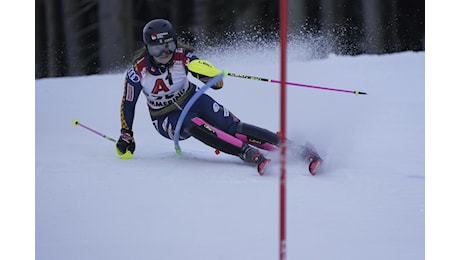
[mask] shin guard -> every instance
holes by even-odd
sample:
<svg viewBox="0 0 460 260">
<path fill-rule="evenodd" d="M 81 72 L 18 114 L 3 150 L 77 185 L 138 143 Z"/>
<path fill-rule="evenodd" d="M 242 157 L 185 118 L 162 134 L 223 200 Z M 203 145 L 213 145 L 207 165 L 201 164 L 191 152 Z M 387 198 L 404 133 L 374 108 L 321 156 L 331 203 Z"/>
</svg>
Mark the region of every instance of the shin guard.
<svg viewBox="0 0 460 260">
<path fill-rule="evenodd" d="M 245 143 L 241 140 L 221 130 L 216 128 L 200 118 L 196 117 L 191 120 L 192 122 L 188 124 L 185 130 L 195 138 L 208 145 L 225 153 L 239 156 L 242 152 L 244 146 L 245 148 Z"/>
<path fill-rule="evenodd" d="M 237 129 L 235 136 L 239 139 L 246 143 L 253 145 L 262 149 L 270 151 L 275 150 L 278 148 L 280 142 L 280 138 L 277 134 L 265 129 L 252 125 L 246 123 L 240 122 Z"/>
</svg>

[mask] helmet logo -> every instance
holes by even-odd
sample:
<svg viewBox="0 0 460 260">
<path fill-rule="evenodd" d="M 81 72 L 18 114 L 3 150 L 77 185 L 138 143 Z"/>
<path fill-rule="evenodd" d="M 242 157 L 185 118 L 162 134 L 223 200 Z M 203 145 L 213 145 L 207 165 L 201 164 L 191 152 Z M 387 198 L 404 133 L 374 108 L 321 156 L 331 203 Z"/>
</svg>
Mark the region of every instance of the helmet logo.
<svg viewBox="0 0 460 260">
<path fill-rule="evenodd" d="M 161 33 L 156 34 L 154 33 L 150 35 L 152 36 L 150 36 L 152 40 L 162 39 L 170 33 L 167 32 L 163 32 Z"/>
</svg>

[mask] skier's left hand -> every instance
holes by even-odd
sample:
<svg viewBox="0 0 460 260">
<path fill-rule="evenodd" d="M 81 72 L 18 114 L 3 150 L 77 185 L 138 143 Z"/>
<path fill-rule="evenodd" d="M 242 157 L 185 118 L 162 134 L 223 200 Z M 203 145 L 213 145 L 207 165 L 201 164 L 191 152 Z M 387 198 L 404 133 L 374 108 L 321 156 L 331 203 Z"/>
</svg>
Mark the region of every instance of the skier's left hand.
<svg viewBox="0 0 460 260">
<path fill-rule="evenodd" d="M 193 73 L 192 71 L 192 75 L 199 79 L 200 80 L 204 83 L 206 83 L 213 79 L 213 77 L 209 77 L 201 75 L 197 73 Z M 217 90 L 222 88 L 224 84 L 223 79 L 220 79 L 219 81 L 214 84 L 211 88 Z"/>
<path fill-rule="evenodd" d="M 220 79 L 219 81 L 214 84 L 211 88 L 217 90 L 222 88 L 224 84 L 223 79 Z"/>
</svg>

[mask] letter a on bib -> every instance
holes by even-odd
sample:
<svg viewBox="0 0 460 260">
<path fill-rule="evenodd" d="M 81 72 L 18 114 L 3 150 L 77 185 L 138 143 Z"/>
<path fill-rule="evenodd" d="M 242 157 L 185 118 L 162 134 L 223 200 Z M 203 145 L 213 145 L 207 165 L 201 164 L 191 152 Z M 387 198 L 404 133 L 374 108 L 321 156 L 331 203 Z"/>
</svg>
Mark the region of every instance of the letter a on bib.
<svg viewBox="0 0 460 260">
<path fill-rule="evenodd" d="M 168 88 L 163 80 L 164 79 L 157 79 L 155 83 L 155 85 L 152 91 L 152 94 L 156 94 L 160 92 L 161 91 L 168 92 L 169 90 L 169 88 Z"/>
</svg>

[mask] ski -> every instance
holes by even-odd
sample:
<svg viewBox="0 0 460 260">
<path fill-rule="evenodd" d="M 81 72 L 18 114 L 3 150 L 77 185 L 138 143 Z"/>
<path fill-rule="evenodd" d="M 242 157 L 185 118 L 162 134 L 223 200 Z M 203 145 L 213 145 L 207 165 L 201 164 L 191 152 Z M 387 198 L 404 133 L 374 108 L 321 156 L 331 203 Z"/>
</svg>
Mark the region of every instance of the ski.
<svg viewBox="0 0 460 260">
<path fill-rule="evenodd" d="M 302 159 L 306 164 L 308 168 L 309 173 L 314 176 L 318 173 L 323 162 L 323 160 L 315 150 L 312 146 L 297 146 L 291 145 L 291 151 Z M 252 158 L 251 162 L 255 163 L 257 166 L 257 170 L 260 176 L 263 176 L 266 171 L 267 167 L 270 163 L 271 159 L 266 158 L 259 153 L 255 153 L 254 150 L 247 150 L 250 152 L 252 151 L 253 153 L 248 153 L 250 158 Z M 246 158 L 245 156 L 241 158 Z"/>
<path fill-rule="evenodd" d="M 320 169 L 321 164 L 323 163 L 323 159 L 321 158 L 316 154 L 311 154 L 307 159 L 308 165 L 308 169 L 311 175 L 315 176 L 317 174 Z M 257 164 L 257 170 L 260 176 L 263 176 L 265 171 L 270 163 L 271 161 L 270 159 L 266 159 Z"/>
</svg>

